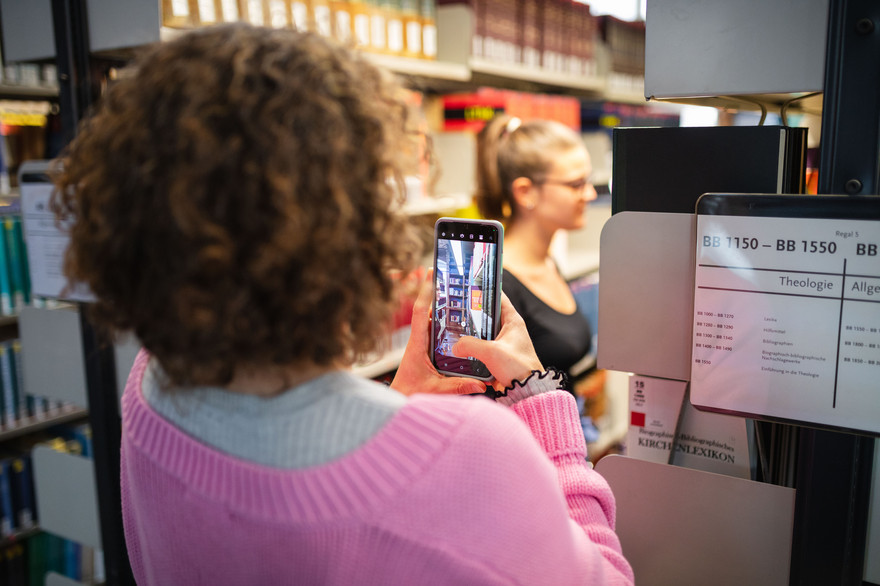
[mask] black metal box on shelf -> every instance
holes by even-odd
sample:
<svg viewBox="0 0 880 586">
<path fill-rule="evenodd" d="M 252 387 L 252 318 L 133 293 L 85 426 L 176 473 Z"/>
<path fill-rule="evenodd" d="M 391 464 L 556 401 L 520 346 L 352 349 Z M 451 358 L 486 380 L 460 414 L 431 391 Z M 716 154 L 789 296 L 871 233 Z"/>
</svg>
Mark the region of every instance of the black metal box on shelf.
<svg viewBox="0 0 880 586">
<path fill-rule="evenodd" d="M 724 127 L 684 127 L 614 128 L 613 136 L 612 214 L 624 211 L 694 213 L 696 201 L 705 192 L 767 193 L 804 193 L 806 165 L 807 129 L 782 126 L 728 126 Z"/>
<path fill-rule="evenodd" d="M 702 194 L 715 191 L 750 193 L 802 193 L 805 180 L 806 129 L 778 126 L 745 127 L 685 127 L 617 128 L 613 132 L 612 218 L 603 226 L 600 245 L 602 284 L 599 297 L 599 367 L 679 380 L 689 380 L 694 271 L 693 262 L 696 201 Z"/>
</svg>

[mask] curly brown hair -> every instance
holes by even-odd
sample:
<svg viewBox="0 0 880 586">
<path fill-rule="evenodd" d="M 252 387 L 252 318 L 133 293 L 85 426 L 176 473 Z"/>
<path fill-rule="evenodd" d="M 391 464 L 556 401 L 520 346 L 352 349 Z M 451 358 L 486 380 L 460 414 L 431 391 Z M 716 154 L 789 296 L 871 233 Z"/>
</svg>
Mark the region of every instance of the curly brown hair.
<svg viewBox="0 0 880 586">
<path fill-rule="evenodd" d="M 85 282 L 97 298 L 91 313 L 93 323 L 108 332 L 132 331 L 158 361 L 174 385 L 228 385 L 238 368 L 285 367 L 302 363 L 323 366 L 352 361 L 378 348 L 389 323 L 395 297 L 391 269 L 411 269 L 420 254 L 407 220 L 394 211 L 401 171 L 408 145 L 406 106 L 393 79 L 356 54 L 314 34 L 238 25 L 210 27 L 149 49 L 134 65 L 134 74 L 112 85 L 63 155 L 56 170 L 54 204 L 58 218 L 74 220 L 63 269 L 72 282 Z"/>
</svg>

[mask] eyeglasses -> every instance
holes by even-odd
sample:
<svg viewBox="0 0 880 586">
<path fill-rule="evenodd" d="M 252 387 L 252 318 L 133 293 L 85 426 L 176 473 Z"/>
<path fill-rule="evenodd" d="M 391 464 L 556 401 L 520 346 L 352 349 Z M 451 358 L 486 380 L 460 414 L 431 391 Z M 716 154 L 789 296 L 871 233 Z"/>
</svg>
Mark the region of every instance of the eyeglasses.
<svg viewBox="0 0 880 586">
<path fill-rule="evenodd" d="M 576 192 L 581 192 L 589 185 L 589 181 L 586 177 L 581 179 L 566 181 L 561 181 L 546 179 L 536 183 L 543 184 L 550 184 L 568 187 Z"/>
</svg>

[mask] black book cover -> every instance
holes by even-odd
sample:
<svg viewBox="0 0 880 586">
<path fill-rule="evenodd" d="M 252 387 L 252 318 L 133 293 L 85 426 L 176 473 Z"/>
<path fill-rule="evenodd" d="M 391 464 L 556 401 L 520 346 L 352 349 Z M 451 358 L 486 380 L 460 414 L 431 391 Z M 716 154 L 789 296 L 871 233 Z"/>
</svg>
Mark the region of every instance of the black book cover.
<svg viewBox="0 0 880 586">
<path fill-rule="evenodd" d="M 722 127 L 669 127 L 617 128 L 613 129 L 612 212 L 631 211 L 694 213 L 695 204 L 700 195 L 709 192 L 742 193 L 804 193 L 806 165 L 806 145 L 807 129 L 781 126 L 726 126 Z"/>
</svg>

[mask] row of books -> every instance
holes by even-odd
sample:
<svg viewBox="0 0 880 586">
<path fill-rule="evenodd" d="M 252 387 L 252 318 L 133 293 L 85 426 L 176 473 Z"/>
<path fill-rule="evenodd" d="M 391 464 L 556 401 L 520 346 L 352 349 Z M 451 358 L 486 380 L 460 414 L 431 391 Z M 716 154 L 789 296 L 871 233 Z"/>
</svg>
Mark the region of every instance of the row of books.
<svg viewBox="0 0 880 586">
<path fill-rule="evenodd" d="M 624 104 L 601 101 L 581 101 L 581 130 L 585 132 L 604 130 L 610 134 L 613 128 L 620 127 L 678 127 L 680 123 L 680 113 L 675 111 L 660 107 L 652 103 L 640 104 Z"/>
<path fill-rule="evenodd" d="M 37 422 L 44 421 L 50 418 L 67 413 L 75 409 L 72 405 L 56 400 L 25 393 L 23 381 L 23 372 L 21 356 L 22 352 L 22 347 L 20 339 L 12 339 L 0 343 L 0 431 L 6 431 L 19 428 Z"/>
<path fill-rule="evenodd" d="M 244 21 L 255 25 L 286 29 L 309 30 L 368 51 L 424 59 L 435 59 L 437 54 L 436 9 L 435 0 L 163 0 L 162 25 L 172 28 L 190 28 L 226 22 Z"/>
<path fill-rule="evenodd" d="M 34 488 L 33 468 L 29 451 L 0 457 L 0 583 L 14 585 L 44 584 L 47 572 L 54 572 L 74 580 L 91 583 L 95 576 L 103 574 L 103 563 L 100 559 L 100 553 L 91 548 L 38 529 L 39 518 Z M 57 427 L 53 433 L 38 443 L 59 451 L 89 457 L 92 451 L 91 432 L 87 424 Z"/>
<path fill-rule="evenodd" d="M 5 63 L 0 74 L 0 83 L 27 88 L 58 88 L 57 67 L 53 64 L 13 63 Z"/>
<path fill-rule="evenodd" d="M 33 88 L 40 90 L 47 88 L 58 89 L 57 66 L 53 63 L 47 63 L 41 64 L 37 63 L 7 62 L 0 52 L 0 84 L 25 88 Z M 44 93 L 40 91 L 36 93 Z"/>
<path fill-rule="evenodd" d="M 598 20 L 591 12 L 588 4 L 571 0 L 440 0 L 439 4 L 465 4 L 471 8 L 474 20 L 471 52 L 473 56 L 505 64 L 519 64 L 547 71 L 589 76 L 596 75 L 596 51 Z"/>
<path fill-rule="evenodd" d="M 443 100 L 444 119 L 442 126 L 444 131 L 469 131 L 478 132 L 489 119 L 501 112 L 517 117 L 524 121 L 536 119 L 556 120 L 579 132 L 581 128 L 581 102 L 575 97 L 524 92 L 484 87 L 474 92 L 444 95 Z"/>
<path fill-rule="evenodd" d="M 28 453 L 7 457 L 0 459 L 0 538 L 9 538 L 16 534 L 33 529 L 36 525 L 36 510 L 31 457 Z"/>
<path fill-rule="evenodd" d="M 33 529 L 37 526 L 38 516 L 34 486 L 33 466 L 29 448 L 13 450 L 6 450 L 0 458 L 0 539 L 7 539 L 16 535 Z M 91 458 L 92 450 L 91 429 L 87 423 L 56 427 L 49 437 L 43 437 L 37 443 L 57 451 Z"/>
<path fill-rule="evenodd" d="M 21 215 L 0 215 L 0 315 L 15 315 L 25 306 L 31 303 L 31 286 L 27 258 L 27 252 Z"/>
<path fill-rule="evenodd" d="M 85 584 L 101 583 L 102 579 L 95 577 L 104 574 L 100 568 L 103 564 L 101 553 L 91 548 L 82 547 L 71 541 L 46 532 L 40 532 L 24 540 L 13 542 L 0 549 L 0 584 L 11 586 L 44 586 L 47 574 L 51 572 Z"/>
<path fill-rule="evenodd" d="M 52 106 L 49 101 L 9 99 L 0 101 L 0 195 L 9 196 L 17 185 L 17 170 L 24 161 L 51 158 L 47 148 L 50 143 L 54 145 L 59 135 L 57 128 L 57 114 L 52 114 Z"/>
<path fill-rule="evenodd" d="M 645 65 L 646 32 L 645 23 L 640 21 L 634 22 L 625 21 L 606 14 L 599 20 L 599 31 L 604 42 L 609 51 L 611 60 L 611 68 L 614 72 L 644 77 Z"/>
</svg>

